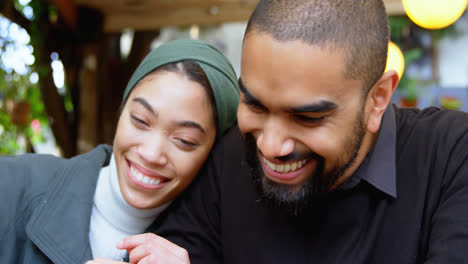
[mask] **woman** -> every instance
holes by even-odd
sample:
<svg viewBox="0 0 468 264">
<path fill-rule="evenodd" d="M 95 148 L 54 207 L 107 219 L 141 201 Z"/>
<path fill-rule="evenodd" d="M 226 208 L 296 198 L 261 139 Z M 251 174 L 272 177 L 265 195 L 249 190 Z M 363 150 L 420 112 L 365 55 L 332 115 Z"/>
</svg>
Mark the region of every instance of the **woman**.
<svg viewBox="0 0 468 264">
<path fill-rule="evenodd" d="M 131 78 L 125 91 L 113 146 L 100 146 L 88 153 L 68 160 L 44 155 L 28 155 L 0 158 L 0 197 L 2 202 L 0 224 L 0 254 L 3 263 L 82 263 L 95 258 L 119 260 L 125 257 L 127 251 L 116 249 L 116 243 L 129 236 L 133 246 L 119 244 L 119 248 L 130 251 L 147 240 L 138 242 L 145 230 L 169 204 L 177 196 L 190 184 L 207 157 L 216 139 L 234 124 L 239 93 L 235 73 L 226 58 L 215 48 L 201 41 L 189 40 L 178 40 L 165 44 L 149 53 Z M 150 237 L 169 247 L 169 254 L 177 255 L 181 252 L 176 246 L 160 238 Z"/>
</svg>

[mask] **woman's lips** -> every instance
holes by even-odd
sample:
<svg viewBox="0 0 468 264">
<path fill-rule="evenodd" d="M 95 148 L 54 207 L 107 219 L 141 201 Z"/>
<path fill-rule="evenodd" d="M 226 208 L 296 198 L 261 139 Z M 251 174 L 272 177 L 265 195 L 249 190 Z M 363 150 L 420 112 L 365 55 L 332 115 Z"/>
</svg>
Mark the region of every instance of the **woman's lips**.
<svg viewBox="0 0 468 264">
<path fill-rule="evenodd" d="M 167 178 L 145 168 L 137 164 L 127 160 L 127 170 L 130 180 L 137 185 L 145 189 L 152 190 L 158 189 L 164 186 L 170 179 Z"/>
</svg>

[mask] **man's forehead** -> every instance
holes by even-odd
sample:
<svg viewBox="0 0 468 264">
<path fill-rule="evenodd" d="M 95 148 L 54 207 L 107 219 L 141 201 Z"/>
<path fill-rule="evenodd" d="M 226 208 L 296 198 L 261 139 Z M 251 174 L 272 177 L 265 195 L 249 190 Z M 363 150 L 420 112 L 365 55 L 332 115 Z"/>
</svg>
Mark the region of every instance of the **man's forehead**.
<svg viewBox="0 0 468 264">
<path fill-rule="evenodd" d="M 253 93 L 260 87 L 269 87 L 271 94 L 278 94 L 275 87 L 288 87 L 290 92 L 300 90 L 302 94 L 329 95 L 337 98 L 356 87 L 360 91 L 364 80 L 351 80 L 346 78 L 345 73 L 346 64 L 342 49 L 333 47 L 329 45 L 325 47 L 313 45 L 300 41 L 290 41 L 284 42 L 276 40 L 270 35 L 263 33 L 250 33 L 244 43 L 242 60 L 241 65 L 241 77 L 245 84 Z"/>
<path fill-rule="evenodd" d="M 253 64 L 266 63 L 272 65 L 277 65 L 287 67 L 291 64 L 297 65 L 296 72 L 310 71 L 311 67 L 319 63 L 326 64 L 331 69 L 341 74 L 344 73 L 345 65 L 345 61 L 344 50 L 328 44 L 320 45 L 309 44 L 301 40 L 283 41 L 275 39 L 270 35 L 266 33 L 250 33 L 244 42 L 241 63 L 244 68 L 246 63 Z"/>
<path fill-rule="evenodd" d="M 243 49 L 245 49 L 245 46 L 252 46 L 259 45 L 263 47 L 268 46 L 275 48 L 286 48 L 288 47 L 293 50 L 295 49 L 299 51 L 305 48 L 317 49 L 326 54 L 338 54 L 343 55 L 347 49 L 344 43 L 340 44 L 335 41 L 331 40 L 325 40 L 312 43 L 300 38 L 283 40 L 275 38 L 271 33 L 263 32 L 252 30 L 247 34 L 245 36 L 243 42 Z"/>
</svg>

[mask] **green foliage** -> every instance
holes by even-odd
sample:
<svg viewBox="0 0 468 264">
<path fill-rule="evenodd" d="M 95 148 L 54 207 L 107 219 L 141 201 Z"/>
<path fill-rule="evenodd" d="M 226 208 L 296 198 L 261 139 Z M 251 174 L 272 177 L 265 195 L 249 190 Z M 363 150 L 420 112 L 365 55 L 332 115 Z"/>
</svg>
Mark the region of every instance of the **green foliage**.
<svg viewBox="0 0 468 264">
<path fill-rule="evenodd" d="M 455 27 L 455 24 L 453 24 L 449 26 L 448 27 L 436 30 L 430 30 L 430 31 L 433 41 L 437 41 L 436 42 L 443 38 L 448 37 L 455 37 L 459 35 L 460 35 L 461 32 Z"/>
<path fill-rule="evenodd" d="M 390 30 L 391 40 L 396 43 L 401 43 L 404 39 L 404 38 L 409 32 L 409 27 L 410 27 L 412 23 L 410 19 L 406 16 L 391 16 L 388 18 Z"/>
<path fill-rule="evenodd" d="M 461 100 L 459 98 L 447 96 L 442 96 L 444 97 L 439 98 L 439 102 L 442 107 L 446 109 L 451 109 L 456 110 L 460 109 L 460 108 L 462 104 Z"/>
<path fill-rule="evenodd" d="M 405 74 L 404 73 L 400 80 L 399 84 L 399 88 L 403 96 L 411 100 L 416 100 L 417 97 L 421 89 L 418 87 L 420 84 L 420 80 L 415 78 L 410 78 Z M 404 59 L 406 67 L 415 61 L 419 59 L 422 55 L 422 50 L 419 48 L 413 48 L 415 49 L 407 50 L 404 54 Z"/>
<path fill-rule="evenodd" d="M 11 106 L 16 103 L 21 102 L 27 102 L 30 106 L 30 112 L 28 118 L 28 125 L 33 119 L 39 120 L 41 127 L 45 128 L 48 124 L 46 115 L 44 109 L 44 105 L 41 98 L 40 90 L 37 84 L 32 84 L 29 80 L 30 74 L 20 75 L 14 72 L 10 73 L 6 72 L 4 69 L 0 68 L 0 95 L 2 93 L 0 107 L 0 135 L 0 155 L 5 154 L 15 154 L 21 150 L 21 146 L 17 143 L 19 136 L 25 137 L 33 144 L 43 141 L 42 133 L 34 132 L 29 125 L 24 126 L 15 124 L 12 121 L 12 111 Z"/>
<path fill-rule="evenodd" d="M 38 128 L 34 132 L 29 123 L 36 118 L 39 121 L 42 128 L 46 128 L 48 124 L 43 102 L 42 103 L 41 93 L 38 84 L 30 81 L 35 66 L 28 67 L 26 74 L 19 74 L 13 69 L 6 68 L 2 61 L 1 55 L 6 52 L 7 45 L 12 45 L 16 44 L 14 38 L 6 37 L 8 38 L 0 38 L 0 155 L 6 155 L 15 154 L 20 151 L 24 151 L 18 142 L 19 137 L 23 137 L 33 144 L 44 140 Z M 30 106 L 30 110 L 27 116 L 27 124 L 23 125 L 15 124 L 12 119 L 14 105 L 20 102 L 25 102 Z"/>
<path fill-rule="evenodd" d="M 459 34 L 454 25 L 442 29 L 434 30 L 428 30 L 420 27 L 415 24 L 406 16 L 390 16 L 389 19 L 390 32 L 392 41 L 399 46 L 403 53 L 405 61 L 405 69 L 407 69 L 414 63 L 422 57 L 424 49 L 425 48 L 418 45 L 420 43 L 411 43 L 414 38 L 414 34 L 425 32 L 429 32 L 431 39 L 431 45 L 436 47 L 438 40 L 448 36 L 455 36 Z M 420 93 L 424 90 L 421 80 L 415 78 L 411 78 L 406 74 L 402 75 L 398 88 L 402 96 L 411 100 L 415 100 Z"/>
</svg>

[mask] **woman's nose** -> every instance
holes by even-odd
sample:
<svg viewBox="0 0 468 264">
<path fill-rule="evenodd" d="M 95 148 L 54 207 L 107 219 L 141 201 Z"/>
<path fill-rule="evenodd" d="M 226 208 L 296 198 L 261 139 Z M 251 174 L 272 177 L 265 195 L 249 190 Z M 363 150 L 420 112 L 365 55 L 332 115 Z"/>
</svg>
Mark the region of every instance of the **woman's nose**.
<svg viewBox="0 0 468 264">
<path fill-rule="evenodd" d="M 163 166 L 167 164 L 168 160 L 166 148 L 167 148 L 167 139 L 161 136 L 154 136 L 149 139 L 142 142 L 138 152 L 140 156 L 143 160 L 149 164 L 151 164 L 159 166 Z"/>
</svg>

